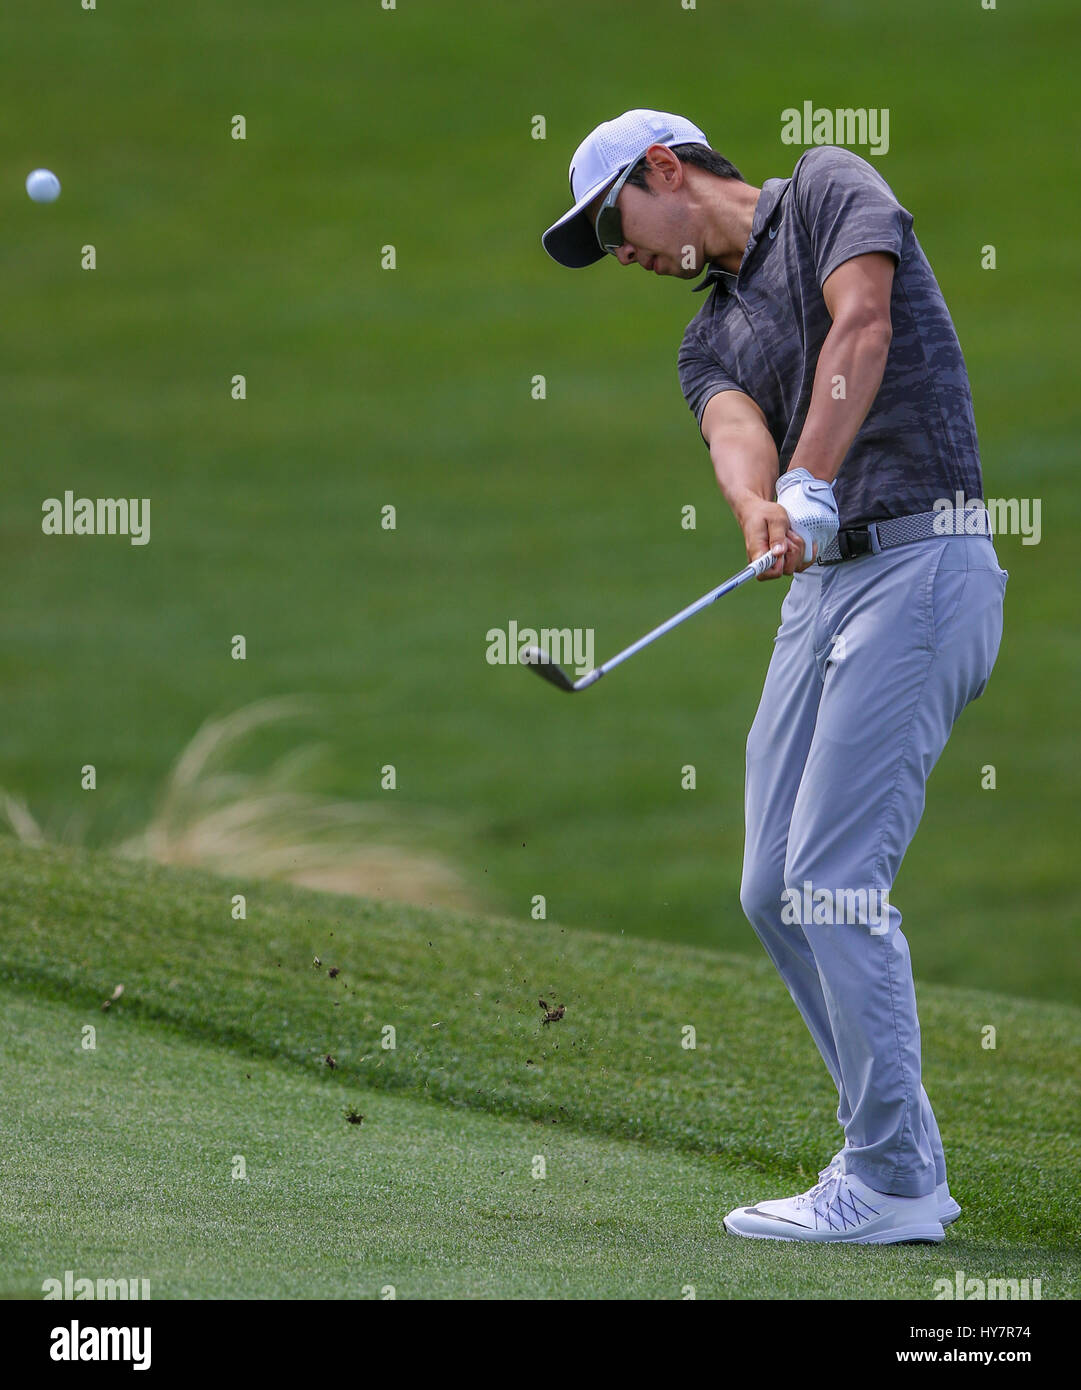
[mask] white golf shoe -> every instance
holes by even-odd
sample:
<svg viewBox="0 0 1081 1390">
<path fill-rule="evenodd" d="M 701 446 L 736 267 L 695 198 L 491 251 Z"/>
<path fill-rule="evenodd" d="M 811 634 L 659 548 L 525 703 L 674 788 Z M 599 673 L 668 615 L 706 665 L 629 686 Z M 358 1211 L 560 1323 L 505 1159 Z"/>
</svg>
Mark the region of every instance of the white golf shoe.
<svg viewBox="0 0 1081 1390">
<path fill-rule="evenodd" d="M 772 1200 L 733 1210 L 724 1220 L 725 1229 L 733 1234 L 762 1239 L 883 1244 L 907 1242 L 940 1243 L 945 1235 L 937 1210 L 937 1199 L 934 1193 L 921 1197 L 904 1197 L 876 1192 L 853 1175 L 835 1172 L 804 1193 L 788 1199 Z"/>
<path fill-rule="evenodd" d="M 936 1195 L 938 1207 L 938 1217 L 943 1227 L 950 1225 L 961 1215 L 961 1207 L 949 1192 L 947 1180 L 936 1186 Z M 819 1180 L 823 1181 L 834 1174 L 842 1171 L 842 1150 L 836 1154 L 827 1166 L 819 1172 Z"/>
</svg>

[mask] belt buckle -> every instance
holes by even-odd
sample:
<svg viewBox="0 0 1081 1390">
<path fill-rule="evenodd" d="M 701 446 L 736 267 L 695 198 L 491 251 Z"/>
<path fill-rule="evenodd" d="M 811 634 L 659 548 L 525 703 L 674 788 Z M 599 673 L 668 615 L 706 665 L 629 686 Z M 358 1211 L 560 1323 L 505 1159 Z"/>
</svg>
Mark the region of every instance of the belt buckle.
<svg viewBox="0 0 1081 1390">
<path fill-rule="evenodd" d="M 837 536 L 838 549 L 843 562 L 870 554 L 877 554 L 882 550 L 876 522 L 864 527 L 846 528 L 838 531 Z"/>
</svg>

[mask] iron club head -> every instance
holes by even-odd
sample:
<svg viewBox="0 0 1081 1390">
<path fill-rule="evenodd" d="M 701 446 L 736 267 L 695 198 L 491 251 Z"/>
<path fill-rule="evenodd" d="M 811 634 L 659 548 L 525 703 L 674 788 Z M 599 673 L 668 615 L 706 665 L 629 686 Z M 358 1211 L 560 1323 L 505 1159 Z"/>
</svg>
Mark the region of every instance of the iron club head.
<svg viewBox="0 0 1081 1390">
<path fill-rule="evenodd" d="M 568 692 L 573 692 L 575 688 L 574 684 L 560 666 L 552 660 L 545 650 L 537 646 L 528 646 L 521 652 L 521 664 L 527 665 L 543 678 L 562 690 Z"/>
</svg>

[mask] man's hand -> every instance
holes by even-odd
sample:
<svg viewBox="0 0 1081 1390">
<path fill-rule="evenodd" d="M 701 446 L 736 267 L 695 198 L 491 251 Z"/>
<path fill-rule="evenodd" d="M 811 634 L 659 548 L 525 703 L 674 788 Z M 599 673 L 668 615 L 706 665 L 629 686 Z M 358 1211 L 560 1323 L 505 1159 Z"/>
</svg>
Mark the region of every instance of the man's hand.
<svg viewBox="0 0 1081 1390">
<path fill-rule="evenodd" d="M 768 549 L 773 549 L 778 557 L 773 567 L 760 577 L 765 580 L 796 573 L 802 567 L 803 543 L 792 527 L 786 509 L 778 503 L 749 495 L 736 507 L 736 517 L 743 533 L 748 560 L 755 560 Z"/>
<path fill-rule="evenodd" d="M 801 558 L 796 571 L 805 568 L 819 555 L 837 534 L 839 523 L 838 509 L 830 482 L 813 477 L 806 469 L 797 468 L 788 470 L 778 481 L 776 489 L 778 502 L 786 513 L 792 529 L 799 538 Z"/>
</svg>

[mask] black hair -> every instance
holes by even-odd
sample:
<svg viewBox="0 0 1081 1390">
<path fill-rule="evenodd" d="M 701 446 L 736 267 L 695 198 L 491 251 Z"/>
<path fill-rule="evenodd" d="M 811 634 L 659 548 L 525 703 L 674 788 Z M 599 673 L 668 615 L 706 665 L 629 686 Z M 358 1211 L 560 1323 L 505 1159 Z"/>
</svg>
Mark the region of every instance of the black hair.
<svg viewBox="0 0 1081 1390">
<path fill-rule="evenodd" d="M 691 143 L 670 147 L 672 151 L 682 163 L 694 166 L 718 177 L 746 182 L 736 167 L 722 155 L 703 144 Z M 643 156 L 627 178 L 626 183 L 649 192 L 647 181 L 647 167 Z"/>
</svg>

